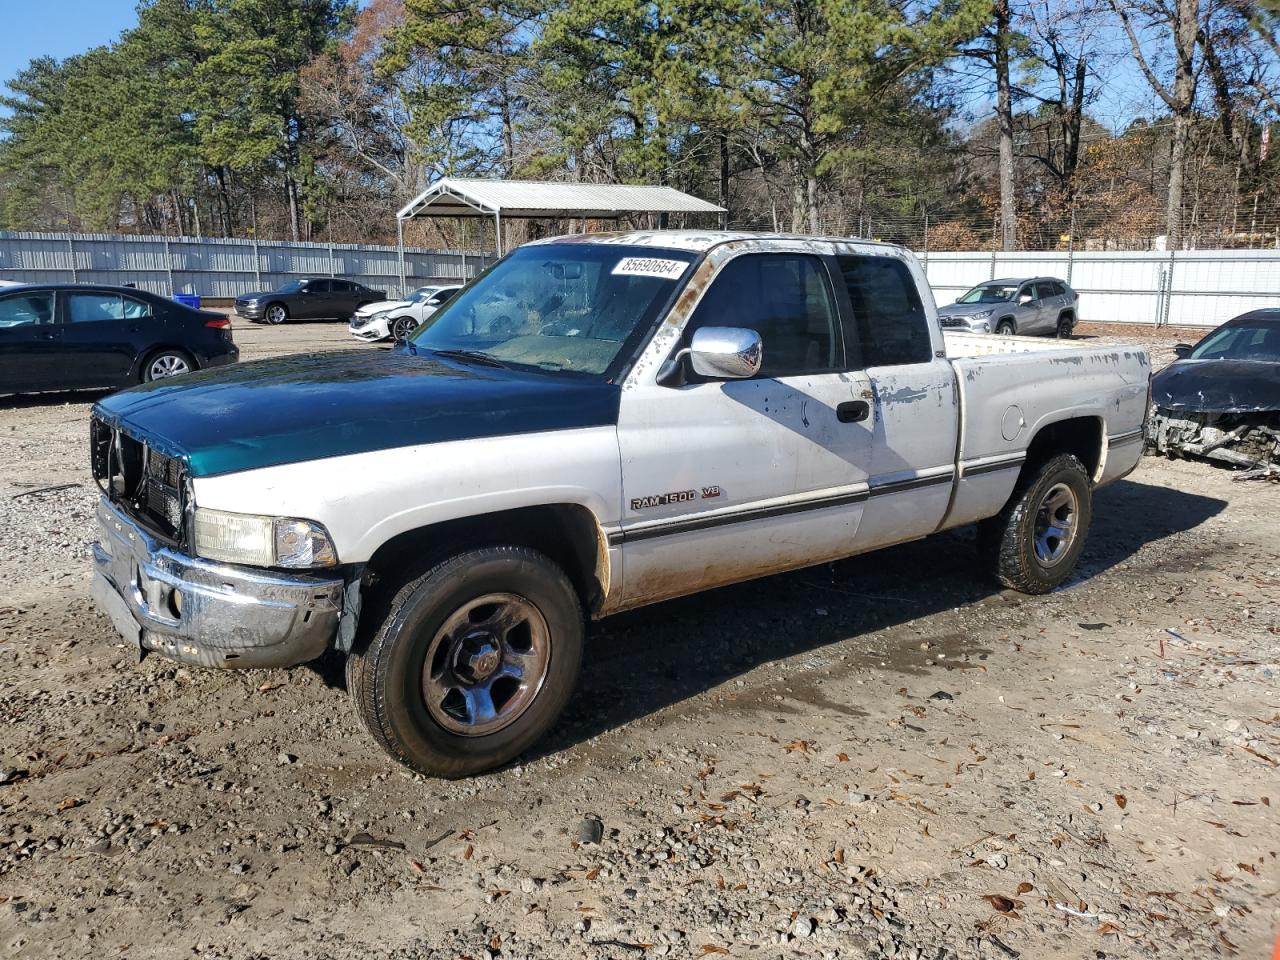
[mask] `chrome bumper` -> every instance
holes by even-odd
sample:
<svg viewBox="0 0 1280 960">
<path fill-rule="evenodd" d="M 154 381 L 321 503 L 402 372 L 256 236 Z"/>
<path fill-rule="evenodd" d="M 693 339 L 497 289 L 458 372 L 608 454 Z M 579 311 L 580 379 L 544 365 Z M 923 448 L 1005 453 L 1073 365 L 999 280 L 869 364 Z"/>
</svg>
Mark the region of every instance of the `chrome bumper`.
<svg viewBox="0 0 1280 960">
<path fill-rule="evenodd" d="M 123 636 L 140 647 L 192 665 L 225 668 L 287 667 L 317 658 L 335 639 L 343 607 L 344 580 L 282 574 L 210 562 L 184 555 L 161 544 L 104 498 L 96 510 L 101 539 L 92 545 L 95 568 L 93 598 Z"/>
</svg>

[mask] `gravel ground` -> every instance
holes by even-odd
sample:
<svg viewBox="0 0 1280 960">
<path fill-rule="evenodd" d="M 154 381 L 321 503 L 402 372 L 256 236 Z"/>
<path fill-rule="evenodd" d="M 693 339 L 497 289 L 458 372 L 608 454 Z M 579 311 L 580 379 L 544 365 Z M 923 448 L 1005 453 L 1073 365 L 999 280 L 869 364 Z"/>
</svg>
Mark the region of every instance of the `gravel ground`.
<svg viewBox="0 0 1280 960">
<path fill-rule="evenodd" d="M 457 784 L 421 779 L 389 763 L 359 727 L 333 663 L 287 672 L 222 673 L 183 668 L 152 655 L 139 665 L 87 599 L 94 490 L 86 469 L 86 397 L 0 400 L 0 578 L 0 953 L 8 957 L 446 958 L 627 957 L 1056 958 L 1265 956 L 1280 926 L 1280 690 L 1280 489 L 1201 464 L 1147 459 L 1132 477 L 1100 492 L 1080 575 L 1063 590 L 1038 599 L 998 590 L 974 568 L 969 530 L 623 615 L 592 628 L 581 690 L 549 740 L 517 766 Z M 348 346 L 339 325 L 236 329 L 245 357 Z M 1183 336 L 1165 331 L 1125 337 L 1152 347 L 1160 365 Z"/>
</svg>

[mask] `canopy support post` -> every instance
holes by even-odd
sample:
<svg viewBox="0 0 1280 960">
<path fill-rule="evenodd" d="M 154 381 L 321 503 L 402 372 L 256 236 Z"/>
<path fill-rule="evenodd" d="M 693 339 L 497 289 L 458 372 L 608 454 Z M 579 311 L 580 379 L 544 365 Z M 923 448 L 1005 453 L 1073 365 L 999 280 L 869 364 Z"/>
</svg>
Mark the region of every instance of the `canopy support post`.
<svg viewBox="0 0 1280 960">
<path fill-rule="evenodd" d="M 400 280 L 400 293 L 402 297 L 407 295 L 407 282 L 405 248 L 404 239 L 404 222 L 401 218 L 397 217 L 398 255 L 398 261 Z"/>
<path fill-rule="evenodd" d="M 495 232 L 495 246 L 497 257 L 500 258 L 503 256 L 503 245 L 501 227 L 501 215 L 500 210 L 494 210 Z"/>
</svg>

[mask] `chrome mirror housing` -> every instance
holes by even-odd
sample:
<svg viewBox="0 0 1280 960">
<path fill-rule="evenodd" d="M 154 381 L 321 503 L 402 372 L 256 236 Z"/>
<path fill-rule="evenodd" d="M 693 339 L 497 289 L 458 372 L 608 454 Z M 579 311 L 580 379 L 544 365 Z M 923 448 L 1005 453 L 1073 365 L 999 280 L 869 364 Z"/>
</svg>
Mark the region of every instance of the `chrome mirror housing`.
<svg viewBox="0 0 1280 960">
<path fill-rule="evenodd" d="M 721 327 L 702 327 L 694 332 L 689 353 L 693 371 L 701 376 L 714 378 L 743 379 L 755 376 L 760 370 L 763 358 L 763 342 L 758 332 L 747 328 Z"/>
</svg>

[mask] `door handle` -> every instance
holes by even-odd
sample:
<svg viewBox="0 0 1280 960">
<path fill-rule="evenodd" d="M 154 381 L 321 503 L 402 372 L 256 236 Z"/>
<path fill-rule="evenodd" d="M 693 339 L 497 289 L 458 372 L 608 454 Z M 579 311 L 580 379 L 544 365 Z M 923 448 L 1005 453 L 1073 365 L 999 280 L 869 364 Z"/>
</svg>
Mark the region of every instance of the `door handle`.
<svg viewBox="0 0 1280 960">
<path fill-rule="evenodd" d="M 60 331 L 41 331 L 38 335 L 39 339 L 46 340 L 53 340 L 58 339 L 60 335 Z"/>
<path fill-rule="evenodd" d="M 844 401 L 836 406 L 836 413 L 840 423 L 851 423 L 865 421 L 869 415 L 870 406 L 865 400 Z"/>
</svg>

